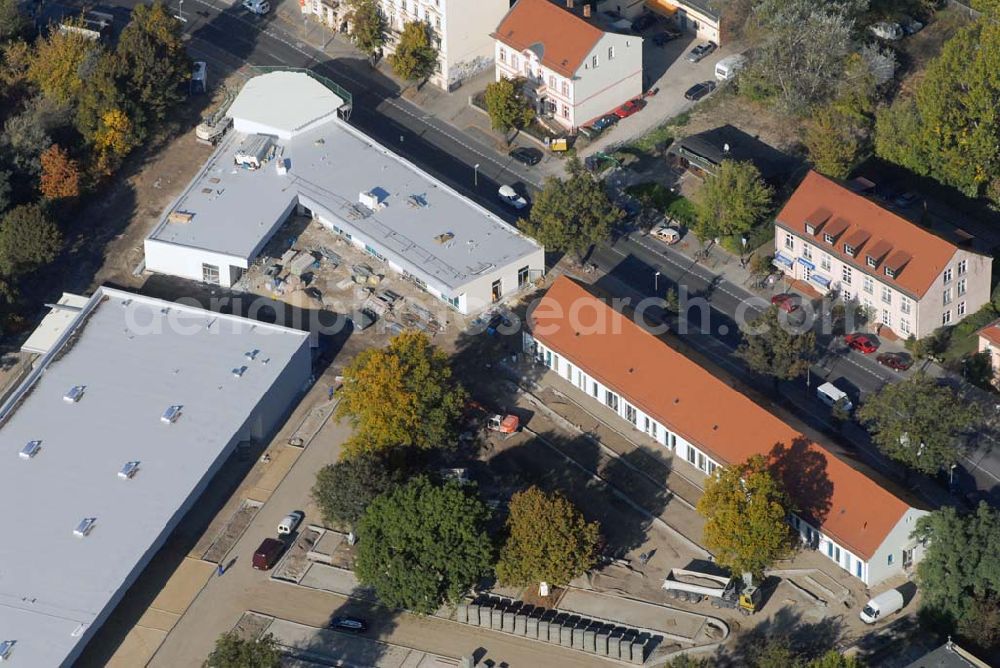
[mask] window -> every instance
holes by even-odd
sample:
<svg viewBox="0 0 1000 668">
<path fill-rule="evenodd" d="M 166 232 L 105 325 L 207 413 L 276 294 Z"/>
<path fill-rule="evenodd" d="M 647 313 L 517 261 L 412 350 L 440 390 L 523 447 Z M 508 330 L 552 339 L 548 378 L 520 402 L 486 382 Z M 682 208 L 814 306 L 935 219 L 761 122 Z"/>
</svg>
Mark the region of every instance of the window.
<svg viewBox="0 0 1000 668">
<path fill-rule="evenodd" d="M 597 55 L 595 54 L 592 58 L 591 65 L 593 68 L 597 68 L 599 65 L 599 59 Z"/>
<path fill-rule="evenodd" d="M 870 267 L 875 267 L 877 264 L 877 259 L 873 257 L 869 255 L 868 257 L 867 255 L 867 265 Z"/>
<path fill-rule="evenodd" d="M 900 329 L 901 333 L 907 336 L 911 333 L 909 322 L 906 318 L 900 320 Z"/>
<path fill-rule="evenodd" d="M 674 434 L 670 434 L 669 443 L 670 443 L 670 447 L 672 450 L 676 448 L 676 435 Z"/>
<path fill-rule="evenodd" d="M 951 303 L 952 299 L 952 292 L 951 288 L 946 288 L 943 292 L 943 305 L 947 305 Z"/>
<path fill-rule="evenodd" d="M 848 255 L 853 257 L 855 253 L 855 249 L 852 245 L 848 244 L 844 244 L 844 252 Z"/>
<path fill-rule="evenodd" d="M 807 260 L 812 260 L 812 250 L 810 245 L 804 243 L 802 250 L 802 257 Z"/>
<path fill-rule="evenodd" d="M 701 470 L 707 473 L 707 461 L 703 453 L 699 452 L 697 458 L 697 467 Z"/>
<path fill-rule="evenodd" d="M 441 30 L 441 20 L 439 16 L 435 18 L 435 22 L 437 30 Z"/>
<path fill-rule="evenodd" d="M 864 292 L 869 294 L 873 294 L 874 286 L 874 282 L 872 278 L 868 276 L 863 276 L 863 288 Z"/>
<path fill-rule="evenodd" d="M 785 233 L 785 239 L 784 244 L 786 249 L 790 250 L 794 250 L 794 236 L 789 233 Z"/>
<path fill-rule="evenodd" d="M 562 94 L 565 98 L 569 96 L 569 85 L 568 81 L 563 80 L 561 84 L 561 90 Z"/>
<path fill-rule="evenodd" d="M 568 380 L 572 380 L 573 374 L 573 368 L 572 364 L 567 361 L 566 365 L 567 369 L 567 371 L 566 376 Z"/>
<path fill-rule="evenodd" d="M 912 303 L 910 299 L 904 296 L 901 296 L 900 305 L 900 309 L 902 314 L 909 315 L 911 312 L 911 307 Z"/>
<path fill-rule="evenodd" d="M 608 59 L 609 61 L 613 59 L 614 57 L 614 47 L 609 45 L 608 50 Z"/>
<path fill-rule="evenodd" d="M 957 286 L 957 296 L 961 297 L 965 295 L 967 286 L 967 280 L 963 278 L 958 281 Z"/>
<path fill-rule="evenodd" d="M 830 256 L 825 253 L 821 255 L 820 264 L 822 269 L 826 271 L 830 271 L 831 263 Z"/>
<path fill-rule="evenodd" d="M 889 267 L 887 265 L 884 270 L 885 275 L 890 278 L 894 278 L 895 276 L 895 271 Z"/>
<path fill-rule="evenodd" d="M 887 309 L 883 309 L 882 314 L 881 322 L 888 327 L 892 327 L 891 316 L 891 312 Z"/>
<path fill-rule="evenodd" d="M 849 290 L 843 290 L 841 291 L 842 299 L 844 302 L 851 301 L 853 296 L 851 291 Z"/>
<path fill-rule="evenodd" d="M 696 450 L 691 445 L 687 445 L 687 460 L 692 464 L 696 464 Z"/>
<path fill-rule="evenodd" d="M 637 422 L 637 413 L 636 409 L 631 405 L 625 402 L 625 418 L 635 426 Z"/>
<path fill-rule="evenodd" d="M 518 69 L 519 65 L 519 59 L 517 55 L 516 54 L 512 54 L 510 63 L 512 68 L 517 69 Z"/>
<path fill-rule="evenodd" d="M 549 75 L 548 80 L 548 86 L 554 90 L 556 87 L 556 80 L 554 76 L 553 75 Z"/>
<path fill-rule="evenodd" d="M 605 390 L 605 402 L 608 407 L 617 412 L 618 408 L 618 395 L 613 392 L 609 390 Z"/>
<path fill-rule="evenodd" d="M 650 435 L 654 438 L 658 438 L 658 426 L 656 422 L 652 422 L 651 427 L 649 431 Z"/>
<path fill-rule="evenodd" d="M 831 234 L 825 233 L 824 234 L 824 240 L 826 243 L 833 244 L 835 240 L 833 236 Z"/>
<path fill-rule="evenodd" d="M 964 276 L 967 272 L 967 260 L 961 260 L 958 264 L 957 272 L 959 276 Z"/>
<path fill-rule="evenodd" d="M 950 283 L 952 279 L 952 269 L 948 267 L 943 273 L 943 283 L 946 284 Z"/>
<path fill-rule="evenodd" d="M 204 264 L 202 265 L 203 277 L 204 282 L 218 285 L 220 282 L 220 273 L 218 265 Z"/>
<path fill-rule="evenodd" d="M 957 309 L 957 313 L 960 318 L 965 316 L 966 312 L 966 302 L 963 301 L 958 303 Z"/>
<path fill-rule="evenodd" d="M 881 295 L 882 301 L 886 304 L 892 304 L 892 289 L 886 286 L 882 286 Z"/>
<path fill-rule="evenodd" d="M 841 559 L 841 551 L 839 547 L 835 547 L 834 550 L 834 560 L 839 563 Z"/>
<path fill-rule="evenodd" d="M 506 55 L 506 51 L 504 48 L 500 48 L 499 51 L 499 59 L 501 63 L 505 63 L 507 62 Z"/>
<path fill-rule="evenodd" d="M 562 104 L 562 114 L 563 118 L 568 119 L 569 117 L 569 108 L 566 104 Z"/>
<path fill-rule="evenodd" d="M 844 265 L 842 271 L 842 282 L 846 285 L 851 285 L 852 279 L 852 271 L 851 267 Z"/>
<path fill-rule="evenodd" d="M 710 460 L 709 459 L 708 466 L 708 473 L 709 475 L 713 475 L 715 470 L 719 466 L 714 462 Z"/>
<path fill-rule="evenodd" d="M 365 249 L 366 253 L 375 258 L 384 262 L 386 260 L 384 256 L 378 252 L 375 248 L 371 246 L 366 244 Z"/>
<path fill-rule="evenodd" d="M 942 325 L 946 325 L 950 324 L 952 317 L 951 310 L 945 310 L 942 314 Z"/>
<path fill-rule="evenodd" d="M 529 266 L 524 266 L 518 270 L 517 278 L 517 282 L 518 288 L 522 288 L 529 283 Z"/>
<path fill-rule="evenodd" d="M 599 391 L 598 390 L 598 385 L 596 381 L 595 381 L 593 382 L 592 383 L 592 394 L 594 398 L 598 398 Z"/>
<path fill-rule="evenodd" d="M 887 558 L 887 565 L 891 566 L 892 565 L 894 560 L 894 555 L 890 553 Z"/>
</svg>

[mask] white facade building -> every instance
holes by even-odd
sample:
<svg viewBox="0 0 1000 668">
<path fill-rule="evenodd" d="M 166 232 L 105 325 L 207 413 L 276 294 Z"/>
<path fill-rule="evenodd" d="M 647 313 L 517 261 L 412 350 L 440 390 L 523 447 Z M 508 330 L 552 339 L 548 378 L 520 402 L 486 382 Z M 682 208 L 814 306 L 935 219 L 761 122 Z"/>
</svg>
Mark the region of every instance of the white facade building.
<svg viewBox="0 0 1000 668">
<path fill-rule="evenodd" d="M 294 211 L 310 215 L 330 230 L 463 314 L 475 313 L 525 289 L 544 274 L 544 248 L 497 217 L 336 117 L 342 99 L 303 73 L 277 72 L 253 78 L 231 107 L 235 130 L 224 139 L 203 169 L 168 210 L 144 243 L 147 270 L 231 287 Z"/>
<path fill-rule="evenodd" d="M 927 336 L 939 327 L 954 325 L 990 301 L 992 258 L 955 244 L 814 172 L 810 171 L 775 220 L 775 266 L 792 278 L 803 281 L 821 293 L 836 292 L 844 299 L 852 299 L 866 306 L 873 321 L 903 338 Z"/>
<path fill-rule="evenodd" d="M 47 322 L 35 367 L 0 408 L 0 516 L 10 533 L 0 544 L 0 640 L 14 643 L 4 665 L 34 667 L 70 666 L 241 442 L 268 438 L 280 426 L 309 383 L 312 367 L 308 333 L 102 287 L 85 302 L 66 300 L 59 314 L 76 313 L 70 322 Z"/>
<path fill-rule="evenodd" d="M 605 32 L 590 21 L 548 0 L 518 0 L 496 28 L 495 78 L 523 79 L 525 92 L 536 105 L 539 113 L 570 129 L 585 125 L 628 101 L 641 96 L 643 91 L 643 40 L 639 36 Z"/>
<path fill-rule="evenodd" d="M 600 410 L 608 410 L 708 476 L 718 467 L 741 462 L 755 454 L 765 455 L 801 511 L 789 519 L 805 543 L 871 587 L 892 576 L 906 572 L 922 557 L 922 546 L 909 538 L 916 519 L 925 514 L 800 434 L 760 406 L 662 342 L 569 279 L 561 276 L 529 315 L 530 333 L 524 333 L 525 351 L 569 383 Z"/>
<path fill-rule="evenodd" d="M 430 83 L 447 91 L 457 88 L 463 81 L 491 68 L 493 64 L 493 43 L 490 33 L 509 8 L 509 0 L 379 0 L 379 5 L 388 27 L 387 43 L 384 49 L 384 55 L 392 54 L 406 23 L 417 21 L 425 23 L 433 36 L 438 49 L 437 72 L 430 78 Z M 300 6 L 303 13 L 313 16 L 332 29 L 344 32 L 349 30 L 349 2 L 345 0 L 301 0 Z"/>
</svg>

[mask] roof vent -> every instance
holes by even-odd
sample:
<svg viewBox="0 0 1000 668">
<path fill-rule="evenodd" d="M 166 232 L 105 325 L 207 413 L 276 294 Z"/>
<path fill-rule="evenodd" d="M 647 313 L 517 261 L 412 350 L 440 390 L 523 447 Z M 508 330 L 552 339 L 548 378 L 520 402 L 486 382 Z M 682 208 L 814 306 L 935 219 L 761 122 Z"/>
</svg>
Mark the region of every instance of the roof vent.
<svg viewBox="0 0 1000 668">
<path fill-rule="evenodd" d="M 260 351 L 257 349 L 247 352 L 243 355 L 246 359 L 251 361 L 255 359 Z"/>
<path fill-rule="evenodd" d="M 377 211 L 384 207 L 384 206 L 378 194 L 371 190 L 369 191 L 364 191 L 359 193 L 359 203 L 373 211 Z"/>
<path fill-rule="evenodd" d="M 125 480 L 131 479 L 138 470 L 140 462 L 138 461 L 129 461 L 124 464 L 118 473 L 118 477 Z"/>
<path fill-rule="evenodd" d="M 27 460 L 33 458 L 39 451 L 41 447 L 41 440 L 31 440 L 21 450 L 19 454 L 20 458 Z"/>
<path fill-rule="evenodd" d="M 97 518 L 93 517 L 88 517 L 83 519 L 82 519 L 74 531 L 74 535 L 78 537 L 86 537 L 92 530 Z"/>
<path fill-rule="evenodd" d="M 82 385 L 78 385 L 71 388 L 64 396 L 64 401 L 71 403 L 77 403 L 82 397 L 86 387 Z"/>
<path fill-rule="evenodd" d="M 74 630 L 71 634 L 71 638 L 72 637 L 76 638 L 81 636 L 86 629 L 88 625 L 81 622 Z"/>
<path fill-rule="evenodd" d="M 16 643 L 16 640 L 4 640 L 0 642 L 0 661 L 4 661 L 10 658 L 13 648 Z"/>
<path fill-rule="evenodd" d="M 232 369 L 232 373 L 234 377 L 239 378 L 243 376 L 247 369 L 246 365 L 236 368 Z"/>
<path fill-rule="evenodd" d="M 161 417 L 161 422 L 169 424 L 176 422 L 181 413 L 182 405 L 172 405 L 165 410 Z"/>
</svg>

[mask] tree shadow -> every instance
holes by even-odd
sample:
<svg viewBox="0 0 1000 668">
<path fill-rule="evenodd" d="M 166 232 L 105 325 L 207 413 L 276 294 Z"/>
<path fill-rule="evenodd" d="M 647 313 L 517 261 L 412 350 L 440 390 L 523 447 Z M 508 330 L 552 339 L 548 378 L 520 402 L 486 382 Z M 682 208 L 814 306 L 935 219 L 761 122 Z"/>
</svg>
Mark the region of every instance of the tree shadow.
<svg viewBox="0 0 1000 668">
<path fill-rule="evenodd" d="M 827 473 L 827 456 L 804 437 L 796 437 L 789 446 L 779 442 L 773 446 L 769 453 L 769 468 L 780 482 L 795 506 L 797 514 L 813 526 L 823 526 L 832 506 L 833 484 Z"/>
<path fill-rule="evenodd" d="M 294 658 L 306 661 L 314 661 L 322 665 L 380 665 L 380 660 L 390 652 L 393 646 L 378 640 L 391 635 L 398 625 L 398 618 L 405 612 L 385 607 L 364 597 L 371 593 L 360 588 L 355 591 L 359 596 L 345 599 L 331 610 L 324 629 L 318 629 L 300 644 L 293 647 L 287 653 Z M 331 625 L 335 619 L 345 617 L 363 621 L 367 627 L 363 633 L 354 633 L 333 629 Z"/>
<path fill-rule="evenodd" d="M 796 656 L 807 661 L 818 658 L 827 652 L 840 647 L 844 639 L 844 627 L 840 617 L 826 617 L 817 622 L 805 622 L 800 613 L 784 606 L 771 618 L 761 621 L 748 631 L 739 633 L 733 640 L 718 648 L 712 658 L 712 665 L 721 668 L 742 668 L 748 665 L 748 657 L 753 657 L 764 647 L 771 643 L 785 641 Z"/>
</svg>

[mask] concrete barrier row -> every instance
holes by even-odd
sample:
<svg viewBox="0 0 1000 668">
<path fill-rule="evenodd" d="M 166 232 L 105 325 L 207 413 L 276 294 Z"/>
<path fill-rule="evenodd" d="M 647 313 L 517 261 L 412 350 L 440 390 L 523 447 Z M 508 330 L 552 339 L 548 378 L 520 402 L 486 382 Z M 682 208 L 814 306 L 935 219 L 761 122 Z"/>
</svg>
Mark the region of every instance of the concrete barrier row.
<svg viewBox="0 0 1000 668">
<path fill-rule="evenodd" d="M 462 603 L 457 608 L 457 618 L 459 622 L 541 641 L 639 665 L 645 663 L 646 645 L 645 640 L 633 639 L 617 630 L 586 628 L 591 625 L 589 620 L 576 619 L 564 624 L 554 620 L 548 620 L 527 614 L 474 603 Z"/>
</svg>

